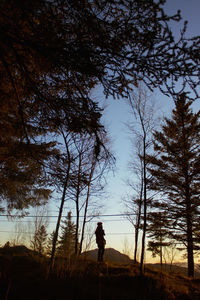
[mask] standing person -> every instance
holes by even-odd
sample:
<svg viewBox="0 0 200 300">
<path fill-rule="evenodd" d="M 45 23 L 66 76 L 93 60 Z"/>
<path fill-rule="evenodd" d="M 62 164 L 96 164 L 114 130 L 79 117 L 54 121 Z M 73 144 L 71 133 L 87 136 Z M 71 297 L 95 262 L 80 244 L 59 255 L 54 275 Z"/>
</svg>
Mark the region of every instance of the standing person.
<svg viewBox="0 0 200 300">
<path fill-rule="evenodd" d="M 105 233 L 102 226 L 102 222 L 98 222 L 97 225 L 97 227 L 95 232 L 96 238 L 96 242 L 98 246 L 98 261 L 101 262 L 103 261 L 104 250 L 105 248 L 106 240 L 104 238 Z"/>
</svg>

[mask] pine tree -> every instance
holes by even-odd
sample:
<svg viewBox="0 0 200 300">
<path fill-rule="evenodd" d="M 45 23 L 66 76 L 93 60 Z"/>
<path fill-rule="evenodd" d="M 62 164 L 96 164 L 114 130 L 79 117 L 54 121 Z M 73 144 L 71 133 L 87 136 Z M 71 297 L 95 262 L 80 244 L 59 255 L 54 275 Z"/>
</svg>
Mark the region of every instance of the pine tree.
<svg viewBox="0 0 200 300">
<path fill-rule="evenodd" d="M 46 250 L 46 254 L 49 256 L 51 256 L 52 251 L 53 241 L 55 233 L 55 231 L 52 231 L 52 232 L 48 238 L 47 241 Z M 57 248 L 56 250 L 55 248 L 55 254 L 56 252 Z"/>
<path fill-rule="evenodd" d="M 170 234 L 173 239 L 180 243 L 185 244 L 187 249 L 188 271 L 188 276 L 194 276 L 194 260 L 195 234 L 199 222 L 200 206 L 199 198 L 200 192 L 200 124 L 199 120 L 200 112 L 193 113 L 191 107 L 192 102 L 187 100 L 185 94 L 181 94 L 175 102 L 175 109 L 173 110 L 171 119 L 165 118 L 165 122 L 160 132 L 156 131 L 154 135 L 154 147 L 156 155 L 148 158 L 151 165 L 150 171 L 153 176 L 151 184 L 152 189 L 159 191 L 168 198 L 165 200 L 167 215 L 173 222 Z"/>
<path fill-rule="evenodd" d="M 58 255 L 59 255 L 68 259 L 75 253 L 75 244 L 76 228 L 75 224 L 72 222 L 71 217 L 71 212 L 68 212 L 68 213 L 65 220 L 64 219 L 63 224 L 61 227 L 61 233 L 58 245 L 58 252 L 57 250 Z"/>
<path fill-rule="evenodd" d="M 47 239 L 48 233 L 47 235 L 46 229 L 44 225 L 41 225 L 37 231 L 35 232 L 33 241 L 32 242 L 34 250 L 37 251 L 40 255 L 44 254 L 46 246 Z"/>
<path fill-rule="evenodd" d="M 166 212 L 156 211 L 148 213 L 147 224 L 148 222 L 147 230 L 148 236 L 150 240 L 148 242 L 148 246 L 147 250 L 151 251 L 152 252 L 152 256 L 154 257 L 158 255 L 160 258 L 160 263 L 162 266 L 163 258 L 163 247 L 165 247 L 169 245 L 169 241 L 167 241 L 168 235 L 168 231 L 166 227 L 169 227 L 169 222 L 167 217 L 166 216 Z"/>
</svg>

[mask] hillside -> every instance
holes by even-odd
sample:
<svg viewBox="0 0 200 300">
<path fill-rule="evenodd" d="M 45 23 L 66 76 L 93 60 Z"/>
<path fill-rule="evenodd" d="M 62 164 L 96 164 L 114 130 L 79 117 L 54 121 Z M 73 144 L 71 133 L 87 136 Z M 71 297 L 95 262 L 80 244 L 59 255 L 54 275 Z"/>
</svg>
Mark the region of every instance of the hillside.
<svg viewBox="0 0 200 300">
<path fill-rule="evenodd" d="M 112 248 L 106 248 L 105 251 L 104 256 L 104 260 L 105 262 L 118 263 L 130 263 L 131 261 L 131 260 L 128 255 L 123 254 L 120 252 Z M 93 261 L 97 261 L 98 248 L 93 250 L 87 251 L 82 253 L 81 256 L 86 259 L 92 260 Z"/>
<path fill-rule="evenodd" d="M 169 273 L 171 272 L 184 275 L 187 276 L 188 272 L 187 268 L 187 264 L 185 263 L 177 263 L 172 265 L 168 264 L 163 264 L 162 268 L 161 265 L 159 263 L 153 264 L 148 263 L 146 266 L 156 269 L 160 271 L 169 272 Z M 195 273 L 194 271 L 195 278 L 198 277 L 199 279 L 200 275 L 200 272 L 199 265 L 195 265 Z"/>
<path fill-rule="evenodd" d="M 90 260 L 78 259 L 69 262 L 60 258 L 56 260 L 54 270 L 50 273 L 48 272 L 49 268 L 49 259 L 46 257 L 35 256 L 33 252 L 26 249 L 26 247 L 21 246 L 16 248 L 4 249 L 0 253 L 0 299 L 5 300 L 50 300 L 61 299 L 76 300 L 80 299 L 85 300 L 173 300 L 200 300 L 200 279 L 190 279 L 185 276 L 171 272 L 161 272 L 150 266 L 145 265 L 145 274 L 141 276 L 139 270 L 139 266 L 132 263 L 112 263 L 108 262 L 104 263 L 98 263 Z M 107 249 L 107 255 L 115 253 L 116 256 L 123 257 L 114 249 Z"/>
</svg>

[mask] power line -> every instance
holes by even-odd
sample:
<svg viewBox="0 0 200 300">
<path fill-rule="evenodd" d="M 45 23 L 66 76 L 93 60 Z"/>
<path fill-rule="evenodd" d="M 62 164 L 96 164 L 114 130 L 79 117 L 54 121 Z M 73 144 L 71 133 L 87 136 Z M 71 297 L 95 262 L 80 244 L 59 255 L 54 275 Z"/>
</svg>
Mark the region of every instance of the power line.
<svg viewBox="0 0 200 300">
<path fill-rule="evenodd" d="M 0 217 L 4 217 L 17 218 L 17 217 L 22 218 L 42 218 L 40 217 L 49 218 L 56 218 L 59 216 L 55 215 L 27 215 L 22 217 L 13 215 L 3 214 L 5 215 L 0 215 Z M 137 213 L 125 213 L 121 214 L 106 214 L 94 215 L 90 215 L 86 217 L 88 218 L 93 218 L 106 217 L 110 217 L 131 216 L 137 215 Z M 76 218 L 76 216 L 71 216 L 72 218 Z M 84 216 L 79 216 L 80 218 L 84 218 Z"/>
<path fill-rule="evenodd" d="M 32 220 L 11 220 L 3 219 L 5 220 L 0 219 L 0 222 L 13 223 L 13 222 L 16 223 L 29 223 L 34 221 Z M 127 221 L 128 223 L 128 220 L 118 219 L 111 220 L 111 219 L 109 220 L 103 220 L 104 223 L 111 222 L 118 222 Z M 48 224 L 55 224 L 56 220 L 52 221 L 48 221 Z M 91 221 L 87 221 L 87 223 L 96 223 L 96 221 L 92 220 Z"/>
<path fill-rule="evenodd" d="M 124 233 L 118 232 L 120 233 L 106 233 L 106 237 L 108 235 L 132 235 L 134 234 L 130 232 Z M 3 231 L 5 230 L 3 230 L 0 231 L 2 233 L 16 233 L 16 234 L 20 232 L 9 231 L 7 230 Z M 34 232 L 22 232 L 22 234 L 30 235 L 34 234 Z"/>
</svg>

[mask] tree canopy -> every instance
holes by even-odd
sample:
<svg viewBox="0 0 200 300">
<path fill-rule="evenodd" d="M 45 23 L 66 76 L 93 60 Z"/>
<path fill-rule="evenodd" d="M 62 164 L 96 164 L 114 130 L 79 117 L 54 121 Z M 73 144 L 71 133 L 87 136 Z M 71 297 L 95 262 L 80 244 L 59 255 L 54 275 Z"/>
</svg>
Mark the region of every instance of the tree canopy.
<svg viewBox="0 0 200 300">
<path fill-rule="evenodd" d="M 161 0 L 155 2 L 151 0 L 119 0 L 111 1 L 99 0 L 93 1 L 37 0 L 30 4 L 26 1 L 1 1 L 1 12 L 0 16 L 2 41 L 0 45 L 1 50 L 0 69 L 3 79 L 1 83 L 4 100 L 14 101 L 25 130 L 27 125 L 24 116 L 28 101 L 40 128 L 53 122 L 55 127 L 61 116 L 62 110 L 66 108 L 68 112 L 68 123 L 69 129 L 79 131 L 84 129 L 97 130 L 100 115 L 97 107 L 90 97 L 90 91 L 97 83 L 101 83 L 106 94 L 115 96 L 127 94 L 131 85 L 136 84 L 138 80 L 142 80 L 150 87 L 169 87 L 167 79 L 177 80 L 181 77 L 194 88 L 198 82 L 199 68 L 199 38 L 186 39 L 184 35 L 184 29 L 178 41 L 175 40 L 169 26 L 170 21 L 177 21 L 181 19 L 180 12 L 173 16 L 167 16 L 164 12 L 162 7 L 165 1 Z"/>
<path fill-rule="evenodd" d="M 199 37 L 185 38 L 185 26 L 179 38 L 175 40 L 169 26 L 170 21 L 181 21 L 180 12 L 172 16 L 166 15 L 163 9 L 164 0 L 155 1 L 151 0 L 88 0 L 84 1 L 62 0 L 36 0 L 30 3 L 24 0 L 1 0 L 0 5 L 0 33 L 1 37 L 0 48 L 0 73 L 1 79 L 0 88 L 1 92 L 0 103 L 1 108 L 0 113 L 1 131 L 0 166 L 3 173 L 6 169 L 6 161 L 13 161 L 20 146 L 27 158 L 33 160 L 41 154 L 39 164 L 44 164 L 53 153 L 55 144 L 48 144 L 44 138 L 56 132 L 60 124 L 64 122 L 66 130 L 79 133 L 86 132 L 96 137 L 97 153 L 101 143 L 99 132 L 103 129 L 101 122 L 101 110 L 91 95 L 91 90 L 98 84 L 102 86 L 106 96 L 126 97 L 140 79 L 151 89 L 157 87 L 168 93 L 175 94 L 174 82 L 182 78 L 183 84 L 182 89 L 188 84 L 197 98 L 197 91 L 196 87 L 199 82 L 199 49 L 200 41 Z M 20 172 L 30 169 L 30 165 L 24 164 Z M 16 166 L 16 172 L 19 172 L 20 161 Z M 37 148 L 38 155 L 32 152 Z"/>
<path fill-rule="evenodd" d="M 149 169 L 152 175 L 151 188 L 160 192 L 165 196 L 160 207 L 166 211 L 168 220 L 171 220 L 171 227 L 169 231 L 169 236 L 181 244 L 187 249 L 188 265 L 188 275 L 193 277 L 194 271 L 193 251 L 196 244 L 200 243 L 196 235 L 199 230 L 199 216 L 200 210 L 199 199 L 200 191 L 199 187 L 200 179 L 200 164 L 199 162 L 200 156 L 199 152 L 200 148 L 200 122 L 199 120 L 200 112 L 193 113 L 191 109 L 192 102 L 187 100 L 184 93 L 177 99 L 171 118 L 165 118 L 165 122 L 162 127 L 161 131 L 156 131 L 154 135 L 154 143 L 155 155 L 147 157 L 152 167 Z"/>
</svg>

